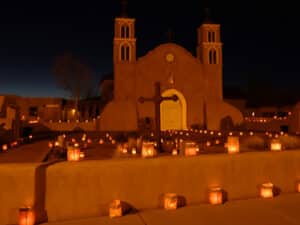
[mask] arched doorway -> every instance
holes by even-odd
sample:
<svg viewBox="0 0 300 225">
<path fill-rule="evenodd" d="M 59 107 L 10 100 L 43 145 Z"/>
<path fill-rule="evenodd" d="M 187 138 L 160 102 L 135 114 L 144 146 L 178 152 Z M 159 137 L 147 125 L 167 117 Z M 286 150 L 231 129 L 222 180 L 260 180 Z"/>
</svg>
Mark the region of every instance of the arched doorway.
<svg viewBox="0 0 300 225">
<path fill-rule="evenodd" d="M 161 124 L 161 130 L 183 130 L 187 129 L 187 108 L 186 101 L 182 93 L 178 91 L 175 89 L 168 89 L 162 93 L 162 96 L 165 97 L 175 95 L 179 98 L 178 99 L 177 101 L 167 100 L 162 102 L 160 106 Z"/>
</svg>

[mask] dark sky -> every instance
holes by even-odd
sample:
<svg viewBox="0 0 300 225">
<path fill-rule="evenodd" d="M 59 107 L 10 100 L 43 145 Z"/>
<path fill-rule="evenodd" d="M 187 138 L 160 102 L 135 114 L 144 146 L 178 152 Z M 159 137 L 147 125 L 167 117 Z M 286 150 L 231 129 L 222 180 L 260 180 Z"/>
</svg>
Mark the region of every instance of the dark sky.
<svg viewBox="0 0 300 225">
<path fill-rule="evenodd" d="M 214 20 L 221 24 L 224 61 L 224 86 L 230 86 L 234 85 L 246 89 L 248 82 L 261 83 L 268 86 L 275 86 L 283 89 L 296 90 L 300 80 L 300 69 L 298 60 L 300 52 L 300 35 L 298 34 L 300 15 L 296 6 L 280 4 L 273 1 L 242 1 L 235 3 L 227 1 L 211 1 L 189 0 L 182 1 L 166 0 L 158 1 L 129 1 L 129 15 L 136 18 L 136 29 L 138 56 L 142 56 L 152 49 L 166 40 L 165 33 L 170 27 L 174 33 L 174 41 L 189 50 L 194 54 L 196 46 L 196 30 L 202 21 L 205 7 L 209 7 Z M 1 29 L 0 38 L 0 94 L 15 94 L 23 96 L 56 96 L 65 97 L 65 93 L 56 87 L 51 70 L 55 57 L 67 51 L 72 52 L 91 67 L 94 72 L 94 81 L 99 81 L 102 75 L 112 71 L 112 47 L 114 19 L 120 12 L 118 0 L 101 0 L 99 1 L 82 1 L 78 3 L 62 1 L 50 1 L 7 3 L 2 3 L 0 10 L 0 25 Z"/>
</svg>

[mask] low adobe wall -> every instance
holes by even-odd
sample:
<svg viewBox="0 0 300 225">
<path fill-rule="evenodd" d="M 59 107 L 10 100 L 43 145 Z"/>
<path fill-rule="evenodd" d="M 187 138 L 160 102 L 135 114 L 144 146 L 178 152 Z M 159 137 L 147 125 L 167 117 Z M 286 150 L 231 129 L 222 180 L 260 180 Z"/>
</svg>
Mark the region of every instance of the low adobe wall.
<svg viewBox="0 0 300 225">
<path fill-rule="evenodd" d="M 203 155 L 195 157 L 164 157 L 152 159 L 129 159 L 90 161 L 84 161 L 77 163 L 66 162 L 55 164 L 47 169 L 46 194 L 46 208 L 49 222 L 72 219 L 106 215 L 108 211 L 108 203 L 113 199 L 120 199 L 130 204 L 137 209 L 154 208 L 161 207 L 161 197 L 163 193 L 174 192 L 184 196 L 188 205 L 207 202 L 207 193 L 208 187 L 218 185 L 224 188 L 228 195 L 228 200 L 251 198 L 256 197 L 258 193 L 258 185 L 264 182 L 270 181 L 280 188 L 282 192 L 295 192 L 295 181 L 300 178 L 300 151 L 287 151 L 283 152 L 263 152 L 245 153 L 234 155 L 221 154 L 211 155 Z"/>
<path fill-rule="evenodd" d="M 18 224 L 18 211 L 20 207 L 27 206 L 34 207 L 37 214 L 37 221 L 43 221 L 42 217 L 45 216 L 44 204 L 45 192 L 44 193 L 45 187 L 45 168 L 40 164 L 33 164 L 21 163 L 19 164 L 0 164 L 0 201 L 1 205 L 0 216 L 0 224 Z"/>
</svg>

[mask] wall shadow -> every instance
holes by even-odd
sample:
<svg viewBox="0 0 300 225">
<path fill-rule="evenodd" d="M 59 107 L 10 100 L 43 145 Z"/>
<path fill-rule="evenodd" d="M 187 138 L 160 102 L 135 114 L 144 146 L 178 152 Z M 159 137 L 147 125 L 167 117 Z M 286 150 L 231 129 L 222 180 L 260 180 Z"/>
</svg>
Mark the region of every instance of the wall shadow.
<svg viewBox="0 0 300 225">
<path fill-rule="evenodd" d="M 46 200 L 46 178 L 47 168 L 52 165 L 56 163 L 62 161 L 52 161 L 54 162 L 44 163 L 38 166 L 35 171 L 35 176 L 34 197 L 34 208 L 36 220 L 36 224 L 48 222 L 48 219 L 45 202 Z"/>
</svg>

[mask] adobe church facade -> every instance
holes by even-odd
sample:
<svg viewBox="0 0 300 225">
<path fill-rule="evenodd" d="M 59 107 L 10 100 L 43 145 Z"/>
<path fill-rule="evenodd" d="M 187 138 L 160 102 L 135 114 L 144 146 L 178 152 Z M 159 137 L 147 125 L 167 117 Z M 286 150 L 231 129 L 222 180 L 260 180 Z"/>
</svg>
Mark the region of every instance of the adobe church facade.
<svg viewBox="0 0 300 225">
<path fill-rule="evenodd" d="M 160 45 L 155 48 L 142 57 L 138 58 L 136 56 L 135 19 L 124 17 L 115 18 L 115 26 L 113 50 L 114 76 L 114 96 L 112 101 L 107 104 L 102 113 L 99 122 L 100 129 L 110 131 L 135 131 L 139 129 L 140 124 L 146 123 L 153 127 L 155 118 L 154 102 L 139 102 L 139 97 L 153 97 L 155 92 L 154 82 L 160 82 L 161 90 L 161 95 L 165 97 L 175 95 L 178 97 L 178 101 L 163 101 L 160 106 L 161 130 L 166 130 L 170 129 L 181 130 L 188 129 L 194 126 L 203 127 L 212 130 L 218 130 L 222 128 L 222 124 L 227 120 L 231 121 L 235 124 L 239 124 L 243 122 L 243 116 L 239 110 L 227 103 L 223 102 L 222 79 L 222 45 L 220 37 L 220 25 L 208 21 L 204 21 L 197 31 L 197 37 L 196 56 L 194 56 L 184 48 L 174 43 L 168 43 Z"/>
</svg>

